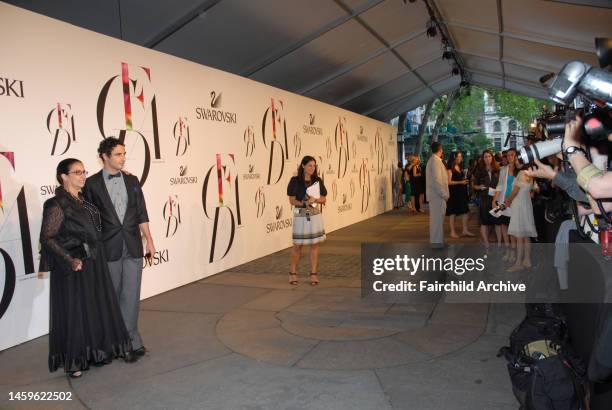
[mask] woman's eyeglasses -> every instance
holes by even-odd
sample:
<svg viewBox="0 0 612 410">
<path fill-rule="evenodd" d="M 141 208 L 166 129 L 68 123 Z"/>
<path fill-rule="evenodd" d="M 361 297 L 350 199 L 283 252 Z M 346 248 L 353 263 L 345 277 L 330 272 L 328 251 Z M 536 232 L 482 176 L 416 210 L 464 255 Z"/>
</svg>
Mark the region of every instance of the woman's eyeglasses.
<svg viewBox="0 0 612 410">
<path fill-rule="evenodd" d="M 88 175 L 88 171 L 82 170 L 77 170 L 75 171 L 71 171 L 68 173 L 72 173 L 78 176 L 86 176 Z"/>
</svg>

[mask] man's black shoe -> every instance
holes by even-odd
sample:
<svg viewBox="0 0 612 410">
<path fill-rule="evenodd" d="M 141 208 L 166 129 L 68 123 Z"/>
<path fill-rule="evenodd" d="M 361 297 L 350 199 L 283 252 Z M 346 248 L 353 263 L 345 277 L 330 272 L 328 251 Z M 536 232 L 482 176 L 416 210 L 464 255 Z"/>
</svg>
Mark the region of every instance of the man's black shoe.
<svg viewBox="0 0 612 410">
<path fill-rule="evenodd" d="M 133 355 L 134 354 L 139 357 L 141 357 L 145 355 L 148 351 L 143 345 L 142 347 L 133 351 Z"/>
<path fill-rule="evenodd" d="M 133 363 L 138 361 L 139 357 L 132 351 L 131 352 L 127 352 L 124 357 L 124 361 L 127 363 Z"/>
</svg>

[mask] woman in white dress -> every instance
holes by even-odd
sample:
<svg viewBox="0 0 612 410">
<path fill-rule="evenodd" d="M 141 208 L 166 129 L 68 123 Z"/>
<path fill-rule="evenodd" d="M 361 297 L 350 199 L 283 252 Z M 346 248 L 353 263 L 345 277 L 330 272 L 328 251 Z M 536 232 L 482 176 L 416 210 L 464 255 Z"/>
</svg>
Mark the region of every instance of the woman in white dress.
<svg viewBox="0 0 612 410">
<path fill-rule="evenodd" d="M 512 192 L 506 200 L 506 206 L 511 206 L 511 212 L 510 223 L 508 227 L 508 234 L 516 238 L 517 253 L 515 263 L 507 270 L 512 272 L 531 268 L 531 254 L 530 237 L 537 237 L 537 233 L 534 220 L 533 209 L 531 199 L 531 193 L 537 186 L 534 182 L 533 178 L 529 177 L 526 172 L 522 171 L 518 174 L 513 186 Z"/>
</svg>

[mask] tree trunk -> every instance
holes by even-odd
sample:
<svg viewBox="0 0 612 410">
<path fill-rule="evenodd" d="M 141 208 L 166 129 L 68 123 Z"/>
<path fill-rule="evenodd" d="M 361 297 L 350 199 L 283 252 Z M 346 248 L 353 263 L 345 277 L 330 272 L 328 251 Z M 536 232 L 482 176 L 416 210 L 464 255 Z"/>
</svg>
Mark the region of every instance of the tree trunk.
<svg viewBox="0 0 612 410">
<path fill-rule="evenodd" d="M 445 117 L 451 109 L 458 97 L 460 93 L 459 89 L 457 89 L 448 97 L 447 102 L 444 108 L 437 117 L 435 125 L 432 131 L 432 142 L 438 142 L 438 137 L 439 129 L 444 121 Z"/>
<path fill-rule="evenodd" d="M 404 140 L 406 127 L 407 117 L 407 113 L 404 113 L 399 116 L 398 121 L 398 156 L 397 161 L 404 163 L 403 162 L 403 158 L 405 149 L 405 145 Z M 401 136 L 401 144 L 400 146 L 399 139 L 400 134 Z"/>
<path fill-rule="evenodd" d="M 416 145 L 417 149 L 415 154 L 420 156 L 422 152 L 423 148 L 423 136 L 426 128 L 430 113 L 434 103 L 435 99 L 429 102 L 426 107 L 424 114 L 422 118 L 417 137 Z"/>
</svg>

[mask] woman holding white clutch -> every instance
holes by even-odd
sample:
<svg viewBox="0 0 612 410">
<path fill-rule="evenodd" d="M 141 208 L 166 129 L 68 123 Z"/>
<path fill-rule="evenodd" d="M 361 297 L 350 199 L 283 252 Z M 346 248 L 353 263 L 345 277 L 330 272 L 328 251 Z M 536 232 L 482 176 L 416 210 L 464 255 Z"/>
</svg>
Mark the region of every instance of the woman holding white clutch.
<svg viewBox="0 0 612 410">
<path fill-rule="evenodd" d="M 310 256 L 311 263 L 310 284 L 314 286 L 320 282 L 317 275 L 318 261 L 318 243 L 323 242 L 326 238 L 323 220 L 320 209 L 317 205 L 324 205 L 326 201 L 327 190 L 318 175 L 315 157 L 310 156 L 304 156 L 298 168 L 298 175 L 291 178 L 287 188 L 290 204 L 294 206 L 293 231 L 293 245 L 291 257 L 290 275 L 289 284 L 294 285 L 299 284 L 296 270 L 301 254 L 302 245 L 311 245 Z"/>
</svg>

